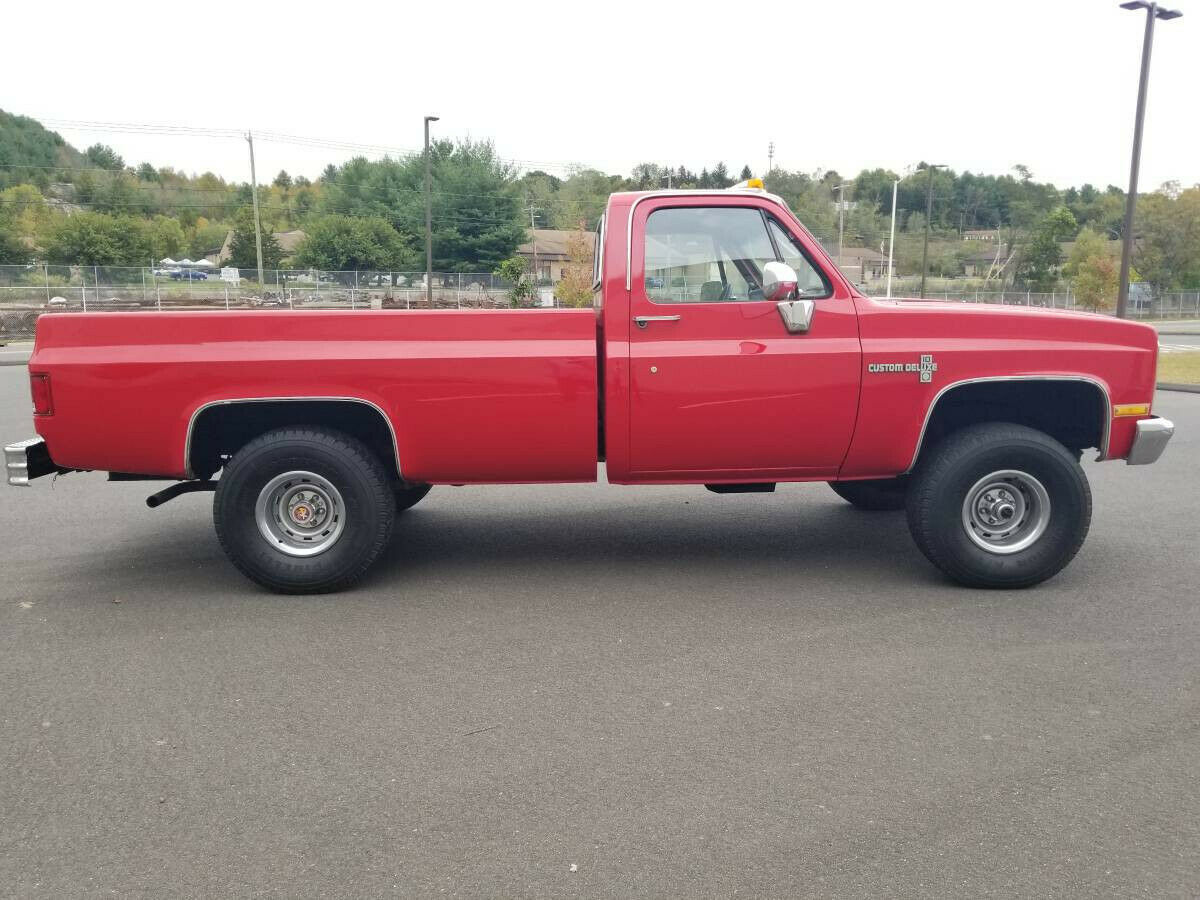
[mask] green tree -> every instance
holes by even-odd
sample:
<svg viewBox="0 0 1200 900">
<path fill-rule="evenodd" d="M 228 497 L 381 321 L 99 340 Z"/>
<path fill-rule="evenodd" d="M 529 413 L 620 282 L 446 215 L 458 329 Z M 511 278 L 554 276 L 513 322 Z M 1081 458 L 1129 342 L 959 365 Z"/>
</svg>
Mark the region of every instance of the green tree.
<svg viewBox="0 0 1200 900">
<path fill-rule="evenodd" d="M 623 188 L 623 179 L 618 176 L 611 176 L 594 169 L 581 168 L 573 170 L 559 188 L 553 202 L 551 218 L 552 227 L 564 230 L 577 227 L 582 219 L 585 229 L 594 229 L 605 209 L 610 194 Z"/>
<path fill-rule="evenodd" d="M 19 202 L 9 199 L 6 195 L 26 187 L 36 191 L 29 186 L 20 186 L 0 193 L 0 264 L 26 264 L 32 257 L 32 249 L 21 225 L 22 208 Z"/>
<path fill-rule="evenodd" d="M 296 263 L 302 266 L 331 271 L 386 271 L 416 268 L 420 263 L 419 248 L 405 242 L 398 232 L 382 217 L 354 217 L 343 215 L 326 215 L 310 220 L 306 226 L 306 236 L 296 252 Z"/>
<path fill-rule="evenodd" d="M 144 224 L 146 244 L 149 250 L 146 261 L 155 262 L 166 257 L 178 257 L 184 255 L 187 241 L 183 227 L 177 219 L 161 215 L 157 215 Z M 203 256 L 203 253 L 197 253 L 197 257 Z"/>
<path fill-rule="evenodd" d="M 230 257 L 226 264 L 242 269 L 257 270 L 257 252 L 253 210 L 249 207 L 242 207 L 235 216 L 230 247 Z M 275 269 L 279 267 L 284 255 L 282 249 L 274 235 L 264 224 L 261 235 L 263 263 L 264 269 Z"/>
<path fill-rule="evenodd" d="M 568 262 L 564 269 L 562 278 L 554 289 L 554 295 L 561 305 L 571 307 L 587 307 L 593 303 L 593 278 L 594 244 L 583 230 L 581 222 L 581 228 L 570 235 L 566 243 Z"/>
<path fill-rule="evenodd" d="M 0 110 L 0 190 L 18 184 L 33 184 L 44 190 L 52 181 L 59 180 L 58 172 L 54 167 L 71 167 L 85 164 L 80 153 L 64 141 L 60 135 L 48 130 L 32 118 L 10 114 Z"/>
<path fill-rule="evenodd" d="M 817 178 L 807 173 L 775 168 L 765 183 L 766 188 L 785 199 L 795 214 L 818 239 L 827 246 L 832 246 L 829 242 L 836 241 L 837 221 L 834 199 L 827 185 Z"/>
<path fill-rule="evenodd" d="M 1135 232 L 1138 236 L 1134 261 L 1143 278 L 1158 291 L 1200 289 L 1200 185 L 1172 195 L 1164 190 L 1139 198 Z"/>
<path fill-rule="evenodd" d="M 1073 288 L 1077 303 L 1085 308 L 1096 311 L 1108 308 L 1114 303 L 1118 292 L 1119 267 L 1116 261 L 1106 253 L 1091 256 L 1084 260 L 1076 267 L 1073 282 Z"/>
<path fill-rule="evenodd" d="M 89 165 L 113 171 L 118 171 L 124 169 L 124 160 L 108 145 L 97 143 L 87 148 L 84 154 Z"/>
<path fill-rule="evenodd" d="M 438 142 L 431 147 L 434 270 L 462 272 L 490 271 L 512 255 L 525 237 L 521 199 L 515 184 L 515 168 L 499 159 L 491 142 Z M 324 193 L 317 210 L 332 213 L 379 216 L 391 223 L 407 243 L 424 241 L 424 157 L 415 156 L 401 160 L 386 158 L 374 162 L 358 157 L 323 177 Z"/>
<path fill-rule="evenodd" d="M 80 212 L 61 220 L 49 233 L 45 250 L 48 260 L 53 263 L 83 265 L 121 265 L 126 263 L 128 236 L 124 234 L 116 219 L 104 213 Z"/>
<path fill-rule="evenodd" d="M 200 216 L 192 225 L 185 230 L 185 244 L 184 255 L 194 259 L 200 258 L 222 247 L 225 239 L 230 230 L 229 223 L 212 222 Z"/>
<path fill-rule="evenodd" d="M 508 294 L 511 307 L 517 307 L 529 304 L 535 293 L 533 282 L 528 276 L 526 260 L 519 256 L 514 256 L 502 261 L 494 271 L 495 275 L 511 284 Z"/>
<path fill-rule="evenodd" d="M 1108 242 L 1099 234 L 1089 227 L 1083 227 L 1077 235 L 1062 269 L 1063 275 L 1072 278 L 1076 277 L 1083 265 L 1092 257 L 1110 255 Z"/>
<path fill-rule="evenodd" d="M 893 182 L 899 178 L 893 171 L 877 168 L 872 170 L 863 170 L 853 181 L 853 197 L 860 203 L 870 203 L 880 214 L 890 216 L 892 190 Z"/>
<path fill-rule="evenodd" d="M 1059 206 L 1048 213 L 1041 219 L 1023 256 L 1018 272 L 1019 277 L 1030 287 L 1040 291 L 1050 290 L 1057 279 L 1062 258 L 1060 243 L 1073 235 L 1077 227 L 1074 217 L 1065 206 Z"/>
</svg>

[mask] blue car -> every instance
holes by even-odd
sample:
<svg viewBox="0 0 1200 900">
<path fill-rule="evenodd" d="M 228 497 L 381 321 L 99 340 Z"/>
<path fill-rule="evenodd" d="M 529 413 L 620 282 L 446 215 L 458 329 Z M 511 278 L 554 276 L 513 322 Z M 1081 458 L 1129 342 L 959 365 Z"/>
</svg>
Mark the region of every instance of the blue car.
<svg viewBox="0 0 1200 900">
<path fill-rule="evenodd" d="M 207 280 L 208 277 L 206 273 L 202 271 L 186 269 L 188 270 L 175 270 L 170 273 L 171 280 L 187 280 L 191 281 L 198 280 Z"/>
</svg>

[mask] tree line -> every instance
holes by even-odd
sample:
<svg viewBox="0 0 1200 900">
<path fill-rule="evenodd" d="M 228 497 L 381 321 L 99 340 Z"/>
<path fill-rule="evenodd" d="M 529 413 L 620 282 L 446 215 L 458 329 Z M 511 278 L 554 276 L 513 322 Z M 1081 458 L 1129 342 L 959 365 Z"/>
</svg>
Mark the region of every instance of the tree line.
<svg viewBox="0 0 1200 900">
<path fill-rule="evenodd" d="M 931 231 L 930 271 L 935 275 L 960 276 L 971 266 L 1001 283 L 1046 290 L 1063 278 L 1092 278 L 1108 294 L 1107 263 L 1121 234 L 1125 196 L 1118 186 L 1061 188 L 1037 180 L 1025 165 L 998 176 L 937 168 L 931 175 L 919 164 L 903 174 L 876 167 L 848 178 L 835 170 L 797 171 L 775 168 L 761 176 L 828 249 L 836 246 L 841 225 L 843 245 L 881 249 L 889 234 L 893 182 L 898 181 L 896 257 L 900 273 L 917 271 L 926 223 Z M 227 181 L 211 173 L 189 175 L 169 167 L 127 163 L 115 149 L 98 143 L 80 152 L 34 120 L 0 112 L 0 263 L 50 263 L 142 266 L 167 256 L 200 258 L 218 251 L 229 241 L 230 264 L 249 269 L 256 265 L 250 185 Z M 447 272 L 493 271 L 527 239 L 529 228 L 594 229 L 611 192 L 665 187 L 721 189 L 755 174 L 748 164 L 734 171 L 722 161 L 700 169 L 643 162 L 623 177 L 580 166 L 559 176 L 540 171 L 523 172 L 499 157 L 490 141 L 436 141 L 431 148 L 434 269 Z M 376 159 L 354 158 L 311 179 L 282 171 L 259 189 L 265 264 L 340 270 L 419 270 L 424 268 L 424 158 L 420 156 Z M 1200 288 L 1200 189 L 1170 184 L 1140 198 L 1135 229 L 1137 275 L 1159 290 Z M 288 260 L 272 234 L 301 228 L 307 236 Z M 984 244 L 995 257 L 986 267 L 977 263 Z M 924 220 L 929 189 L 932 197 L 930 222 Z M 962 240 L 986 231 L 988 242 Z"/>
</svg>

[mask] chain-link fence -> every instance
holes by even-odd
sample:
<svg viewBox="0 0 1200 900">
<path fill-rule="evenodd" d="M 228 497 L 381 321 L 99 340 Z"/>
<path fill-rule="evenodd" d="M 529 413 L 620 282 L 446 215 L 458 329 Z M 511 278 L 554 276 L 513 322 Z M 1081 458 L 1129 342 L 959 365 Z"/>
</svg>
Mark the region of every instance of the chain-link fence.
<svg viewBox="0 0 1200 900">
<path fill-rule="evenodd" d="M 512 308 L 511 283 L 491 273 L 432 273 L 431 291 L 426 291 L 425 272 L 266 270 L 260 283 L 254 270 L 161 269 L 129 267 L 36 265 L 32 266 L 0 266 L 0 340 L 31 336 L 38 316 L 45 312 L 76 311 L 95 312 L 149 310 L 258 309 L 487 309 Z M 520 306 L 556 306 L 551 286 L 538 286 L 532 296 L 520 300 Z"/>
<path fill-rule="evenodd" d="M 942 280 L 935 289 L 926 288 L 925 299 L 996 304 L 1113 313 L 1115 304 L 1111 304 L 1106 308 L 1094 309 L 1080 305 L 1070 286 L 1061 291 L 1037 292 L 1026 290 L 989 290 L 967 285 L 955 287 Z M 1137 319 L 1175 319 L 1200 318 L 1200 291 L 1188 291 L 1130 296 L 1127 316 Z M 910 299 L 919 295 L 919 283 L 902 283 L 893 281 L 891 296 Z M 859 286 L 870 296 L 883 297 L 886 290 L 886 283 L 881 280 Z"/>
<path fill-rule="evenodd" d="M 39 314 L 50 311 L 88 311 L 243 309 L 495 309 L 512 307 L 510 283 L 490 273 L 433 273 L 431 293 L 426 290 L 424 272 L 267 270 L 260 284 L 254 270 L 163 269 L 130 267 L 33 265 L 29 266 L 0 266 L 0 341 L 31 337 Z M 1046 293 L 1012 290 L 987 290 L 969 282 L 958 285 L 940 278 L 926 292 L 926 298 L 1062 309 L 1081 309 L 1071 288 Z M 1129 314 L 1133 318 L 1160 319 L 1200 318 L 1200 291 L 1131 296 Z M 556 306 L 552 286 L 539 284 L 532 297 L 520 301 L 523 306 Z M 907 278 L 893 280 L 892 297 L 914 297 L 919 292 L 919 282 Z M 871 296 L 882 296 L 887 288 L 884 279 L 873 279 L 862 286 Z"/>
</svg>

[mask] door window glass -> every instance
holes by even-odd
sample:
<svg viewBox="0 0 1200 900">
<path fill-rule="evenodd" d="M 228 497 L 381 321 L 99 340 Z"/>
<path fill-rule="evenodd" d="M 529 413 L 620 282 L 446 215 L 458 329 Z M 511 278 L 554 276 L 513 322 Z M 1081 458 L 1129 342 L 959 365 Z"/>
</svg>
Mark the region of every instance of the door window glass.
<svg viewBox="0 0 1200 900">
<path fill-rule="evenodd" d="M 809 259 L 799 244 L 788 231 L 772 218 L 768 218 L 769 227 L 781 254 L 782 260 L 796 272 L 798 296 L 806 298 L 818 298 L 831 296 L 831 287 L 823 274 Z"/>
<path fill-rule="evenodd" d="M 730 207 L 688 207 L 656 210 L 648 217 L 645 235 L 645 290 L 648 298 L 655 303 L 687 303 L 762 300 L 762 266 L 777 258 L 761 214 L 757 209 Z"/>
</svg>

